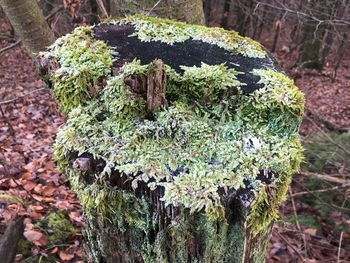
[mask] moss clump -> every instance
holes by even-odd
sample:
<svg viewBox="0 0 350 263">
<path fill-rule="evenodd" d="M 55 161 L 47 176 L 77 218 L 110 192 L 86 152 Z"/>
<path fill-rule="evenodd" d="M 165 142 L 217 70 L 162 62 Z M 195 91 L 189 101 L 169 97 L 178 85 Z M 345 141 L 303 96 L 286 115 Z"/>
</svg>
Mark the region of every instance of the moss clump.
<svg viewBox="0 0 350 263">
<path fill-rule="evenodd" d="M 95 212 L 104 220 L 108 221 L 118 228 L 119 231 L 124 232 L 129 227 L 134 227 L 144 231 L 147 229 L 147 223 L 144 219 L 149 212 L 149 203 L 143 198 L 139 199 L 132 193 L 125 191 L 114 189 L 108 186 L 101 186 L 97 184 L 92 184 L 87 187 L 75 189 L 80 196 L 81 204 L 83 205 L 85 214 L 88 218 L 94 216 Z"/>
<path fill-rule="evenodd" d="M 293 159 L 300 159 L 301 149 L 296 132 L 302 112 L 302 96 L 291 82 L 285 85 L 287 79 L 273 78 L 280 77 L 279 73 L 268 71 L 260 72 L 262 81 L 266 86 L 263 93 L 259 89 L 248 96 L 239 93 L 240 84 L 236 79 L 237 72 L 222 65 L 195 67 L 183 67 L 184 72 L 181 76 L 168 68 L 169 80 L 167 94 L 169 105 L 167 109 L 155 113 L 155 119 L 151 121 L 145 118 L 145 99 L 134 94 L 128 86 L 124 84 L 123 78 L 131 74 L 144 74 L 145 68 L 136 60 L 121 69 L 120 75 L 110 79 L 98 101 L 85 107 L 78 107 L 71 111 L 66 127 L 62 129 L 57 138 L 58 156 L 64 162 L 72 151 L 77 151 L 81 154 L 88 152 L 98 159 L 103 159 L 106 163 L 105 170 L 100 174 L 101 178 L 107 176 L 115 169 L 129 176 L 135 189 L 139 181 L 145 183 L 152 189 L 164 186 L 165 192 L 163 199 L 167 204 L 180 205 L 190 208 L 192 212 L 199 211 L 205 208 L 208 214 L 220 214 L 221 201 L 218 192 L 219 188 L 243 188 L 243 180 L 254 181 L 260 170 L 270 169 L 280 174 L 290 174 L 298 169 Z M 285 123 L 281 120 L 277 121 L 265 113 L 284 114 L 285 118 L 292 118 L 293 122 Z M 283 85 L 287 91 L 279 91 L 297 99 L 279 100 L 278 91 Z M 229 88 L 238 90 L 238 95 L 229 95 Z M 105 116 L 105 120 L 97 120 L 101 113 Z"/>
<path fill-rule="evenodd" d="M 98 262 L 102 258 L 116 258 L 134 253 L 147 262 L 160 262 L 171 259 L 175 262 L 186 262 L 188 256 L 189 238 L 199 233 L 207 246 L 201 256 L 193 255 L 194 262 L 229 262 L 229 258 L 241 258 L 244 248 L 238 246 L 237 238 L 255 239 L 256 244 L 266 244 L 263 240 L 271 223 L 277 216 L 278 207 L 284 198 L 292 174 L 299 169 L 302 151 L 298 131 L 303 112 L 304 98 L 293 82 L 282 74 L 271 69 L 256 69 L 251 72 L 263 87 L 248 94 L 242 92 L 242 86 L 247 84 L 238 81 L 238 75 L 243 73 L 223 65 L 180 66 L 182 74 L 165 64 L 167 107 L 154 112 L 151 120 L 146 112 L 146 98 L 125 84 L 125 79 L 131 75 L 146 78 L 150 65 L 143 65 L 137 60 L 124 64 L 116 76 L 111 76 L 112 51 L 98 41 L 91 40 L 91 29 L 77 29 L 84 38 L 77 37 L 74 33 L 56 44 L 49 53 L 59 62 L 60 67 L 53 76 L 56 95 L 63 111 L 68 113 L 67 125 L 60 130 L 55 143 L 55 154 L 59 167 L 68 174 L 74 190 L 79 196 L 85 211 L 88 226 L 86 232 L 93 261 Z M 136 29 L 135 34 L 143 41 L 161 41 L 169 44 L 190 39 L 200 40 L 217 45 L 236 54 L 257 58 L 267 56 L 261 46 L 237 35 L 220 29 L 211 29 L 165 20 L 136 16 L 113 22 L 118 24 L 131 23 Z M 243 188 L 248 184 L 256 194 L 256 200 L 248 217 L 247 230 L 242 226 L 229 224 L 225 215 L 221 191 L 236 190 Z M 85 174 L 72 169 L 70 159 L 76 155 L 89 154 L 104 164 L 103 168 L 90 174 L 93 178 L 87 179 Z M 181 210 L 180 216 L 169 219 L 164 228 L 159 227 L 160 213 L 154 206 L 161 201 L 165 202 L 165 206 Z M 113 188 L 110 184 L 111 179 L 117 172 L 127 178 L 132 188 L 127 191 Z M 164 192 L 160 200 L 135 196 L 141 187 Z M 89 91 L 89 83 L 93 83 L 104 75 L 108 84 L 93 97 Z M 256 178 L 261 171 L 272 171 L 280 176 L 271 178 L 272 183 L 267 186 Z M 69 49 L 74 44 L 85 43 L 79 55 L 71 54 Z M 78 75 L 68 73 L 67 78 L 61 71 L 65 72 L 71 64 Z M 118 239 L 114 245 L 109 244 L 105 236 Z M 85 75 L 80 73 L 83 67 L 92 71 Z M 257 256 L 262 248 L 256 248 L 255 261 L 262 258 Z M 96 43 L 101 47 L 100 52 L 92 51 Z M 93 63 L 101 59 L 105 62 L 98 66 Z M 132 249 L 125 244 L 133 244 Z"/>
<path fill-rule="evenodd" d="M 50 244 L 53 245 L 62 244 L 66 242 L 69 236 L 73 234 L 78 232 L 79 230 L 75 227 L 72 224 L 68 219 L 66 219 L 65 215 L 59 212 L 54 212 L 50 213 L 35 224 L 36 227 L 40 228 L 45 231 L 48 235 L 48 239 Z"/>
<path fill-rule="evenodd" d="M 195 25 L 191 25 L 181 22 L 176 22 L 172 20 L 147 17 L 138 15 L 135 16 L 130 16 L 123 19 L 109 22 L 119 24 L 130 23 L 135 27 L 136 31 L 134 35 L 138 37 L 140 40 L 148 42 L 153 41 L 160 41 L 168 44 L 172 44 L 190 39 L 197 40 L 216 45 L 231 52 L 235 55 L 240 54 L 252 58 L 265 58 L 267 54 L 261 44 L 248 38 L 240 36 L 236 31 L 228 31 L 221 28 L 210 28 L 203 26 Z"/>
<path fill-rule="evenodd" d="M 103 41 L 97 41 L 93 39 L 91 29 L 86 27 L 81 27 L 74 30 L 72 33 L 60 38 L 50 47 L 48 52 L 40 54 L 51 59 L 49 60 L 56 61 L 59 65 L 59 69 L 51 76 L 51 80 L 54 84 L 54 93 L 59 105 L 61 111 L 67 114 L 73 108 L 79 105 L 86 105 L 93 96 L 96 91 L 99 78 L 109 75 L 111 71 L 112 61 L 112 50 Z"/>
</svg>

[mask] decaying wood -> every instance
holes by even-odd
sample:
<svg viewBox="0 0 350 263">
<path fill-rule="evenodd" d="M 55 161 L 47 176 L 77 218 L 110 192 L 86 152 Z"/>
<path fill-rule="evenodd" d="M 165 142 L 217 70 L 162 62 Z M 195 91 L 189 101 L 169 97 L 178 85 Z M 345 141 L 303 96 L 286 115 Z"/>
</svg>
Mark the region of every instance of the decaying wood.
<svg viewBox="0 0 350 263">
<path fill-rule="evenodd" d="M 165 97 L 166 81 L 166 75 L 164 69 L 164 63 L 158 59 L 153 62 L 150 66 L 148 70 L 147 83 L 147 110 L 148 114 L 153 114 L 154 111 L 162 108 L 167 106 L 167 101 Z"/>
<path fill-rule="evenodd" d="M 146 110 L 148 115 L 151 117 L 155 111 L 165 107 L 168 105 L 165 95 L 166 91 L 166 74 L 164 68 L 164 63 L 161 59 L 157 59 L 149 65 L 148 69 L 147 76 L 141 74 L 136 76 L 134 75 L 127 76 L 124 80 L 125 84 L 129 86 L 133 92 L 144 97 L 147 101 L 147 106 Z"/>
<path fill-rule="evenodd" d="M 18 219 L 9 225 L 0 240 L 0 261 L 3 263 L 12 263 L 14 262 L 17 250 L 17 245 L 23 234 L 24 228 L 23 222 L 23 218 L 18 218 Z"/>
</svg>

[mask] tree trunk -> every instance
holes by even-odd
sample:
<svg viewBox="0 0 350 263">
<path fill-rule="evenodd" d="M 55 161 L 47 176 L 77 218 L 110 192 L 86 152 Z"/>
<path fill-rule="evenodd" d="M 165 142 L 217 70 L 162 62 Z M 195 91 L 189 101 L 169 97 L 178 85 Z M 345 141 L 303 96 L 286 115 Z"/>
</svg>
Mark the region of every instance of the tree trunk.
<svg viewBox="0 0 350 263">
<path fill-rule="evenodd" d="M 201 0 L 164 0 L 160 1 L 156 0 L 144 0 L 140 1 L 126 0 L 111 0 L 111 16 L 121 16 L 137 14 L 139 13 L 148 15 L 149 13 L 159 17 L 166 18 L 174 19 L 194 24 L 204 24 L 204 20 L 203 1 Z"/>
<path fill-rule="evenodd" d="M 54 42 L 55 38 L 53 33 L 49 27 L 38 5 L 36 0 L 0 0 L 0 5 L 3 9 L 6 15 L 10 21 L 16 33 L 23 42 L 26 47 L 30 53 L 36 53 L 42 50 Z"/>
<path fill-rule="evenodd" d="M 17 250 L 17 246 L 20 239 L 22 238 L 24 229 L 23 220 L 23 218 L 18 218 L 18 219 L 11 223 L 7 228 L 5 232 L 0 238 L 0 258 L 2 263 L 13 263 L 15 260 L 15 258 Z"/>
<path fill-rule="evenodd" d="M 326 4 L 329 3 L 325 0 L 320 1 L 318 0 L 313 0 L 308 2 L 308 8 L 313 16 L 304 22 L 303 33 L 303 39 L 301 47 L 299 51 L 299 63 L 304 67 L 318 69 L 323 69 L 322 50 L 323 40 L 326 33 L 327 25 L 324 21 L 331 19 L 332 14 L 331 14 L 333 10 Z M 315 17 L 316 19 L 312 18 Z M 319 21 L 315 20 L 318 19 Z"/>
<path fill-rule="evenodd" d="M 283 200 L 293 172 L 297 170 L 300 162 L 301 147 L 297 132 L 303 110 L 303 96 L 288 78 L 279 72 L 274 60 L 259 44 L 232 31 L 195 26 L 168 20 L 135 16 L 89 28 L 78 29 L 68 38 L 63 39 L 42 57 L 43 72 L 50 75 L 59 106 L 69 117 L 66 125 L 57 136 L 55 154 L 58 166 L 68 175 L 73 190 L 79 195 L 86 219 L 86 250 L 91 262 L 132 263 L 202 263 L 263 262 L 264 260 L 273 222 L 277 218 L 278 207 Z"/>
</svg>

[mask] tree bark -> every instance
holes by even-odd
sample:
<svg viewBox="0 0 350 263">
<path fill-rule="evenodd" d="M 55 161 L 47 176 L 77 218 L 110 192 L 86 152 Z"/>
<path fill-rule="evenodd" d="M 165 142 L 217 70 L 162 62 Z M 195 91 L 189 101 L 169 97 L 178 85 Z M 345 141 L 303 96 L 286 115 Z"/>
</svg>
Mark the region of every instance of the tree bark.
<svg viewBox="0 0 350 263">
<path fill-rule="evenodd" d="M 143 14 L 147 14 L 149 13 L 159 17 L 166 18 L 174 19 L 194 24 L 204 24 L 204 17 L 203 4 L 202 0 L 160 0 L 162 1 L 154 0 L 140 0 L 136 1 L 128 0 L 111 0 L 111 16 L 120 16 L 131 15 L 139 13 Z"/>
<path fill-rule="evenodd" d="M 299 51 L 299 64 L 307 68 L 322 69 L 324 65 L 321 56 L 323 40 L 326 30 L 327 26 L 324 21 L 330 18 L 330 12 L 332 11 L 327 5 L 327 1 L 323 0 L 321 1 L 313 0 L 308 3 L 308 8 L 312 14 L 311 18 L 304 22 L 303 33 L 303 39 L 302 44 Z M 319 21 L 315 20 L 318 19 Z"/>
<path fill-rule="evenodd" d="M 2 263 L 12 263 L 14 262 L 17 250 L 17 245 L 23 234 L 24 228 L 23 222 L 23 218 L 18 218 L 18 219 L 9 225 L 0 240 L 0 258 Z"/>
<path fill-rule="evenodd" d="M 25 46 L 29 51 L 31 53 L 36 53 L 43 50 L 46 47 L 53 43 L 55 39 L 55 37 L 44 17 L 43 14 L 35 0 L 0 0 L 0 4 L 14 29 L 16 33 L 23 42 Z"/>
</svg>

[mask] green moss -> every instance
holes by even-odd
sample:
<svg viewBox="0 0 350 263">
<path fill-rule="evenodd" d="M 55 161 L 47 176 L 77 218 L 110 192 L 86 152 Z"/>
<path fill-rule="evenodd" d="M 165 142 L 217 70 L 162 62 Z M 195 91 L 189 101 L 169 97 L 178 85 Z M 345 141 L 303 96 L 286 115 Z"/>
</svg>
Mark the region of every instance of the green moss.
<svg viewBox="0 0 350 263">
<path fill-rule="evenodd" d="M 99 77 L 110 75 L 112 63 L 112 50 L 103 41 L 97 41 L 93 39 L 91 29 L 87 27 L 81 27 L 74 30 L 72 33 L 60 38 L 50 47 L 48 52 L 40 54 L 47 57 L 52 61 L 56 61 L 60 66 L 51 77 L 51 80 L 54 84 L 54 93 L 59 105 L 61 111 L 67 114 L 71 109 L 79 105 L 86 105 L 93 97 Z"/>
<path fill-rule="evenodd" d="M 86 231 L 92 261 L 97 262 L 102 258 L 111 258 L 116 250 L 128 254 L 130 250 L 141 256 L 145 262 L 166 262 L 173 258 L 175 262 L 187 262 L 189 237 L 199 235 L 206 245 L 203 262 L 229 262 L 228 258 L 241 258 L 244 249 L 239 239 L 253 239 L 263 247 L 255 248 L 255 262 L 262 261 L 261 253 L 267 244 L 264 240 L 271 224 L 278 216 L 278 207 L 284 198 L 293 173 L 299 169 L 302 151 L 298 130 L 304 108 L 304 99 L 302 94 L 286 76 L 271 69 L 255 69 L 252 73 L 258 77 L 262 88 L 245 95 L 241 90 L 244 84 L 238 81 L 237 76 L 242 73 L 223 65 L 182 66 L 183 74 L 176 73 L 170 66 L 164 65 L 167 77 L 166 89 L 167 107 L 155 112 L 151 121 L 146 114 L 146 98 L 134 92 L 124 81 L 125 77 L 132 75 L 146 75 L 150 65 L 143 65 L 137 60 L 125 64 L 116 76 L 111 76 L 112 53 L 104 44 L 91 39 L 91 29 L 77 29 L 73 34 L 58 41 L 49 53 L 61 65 L 52 78 L 61 109 L 68 114 L 67 124 L 58 133 L 55 145 L 55 154 L 58 165 L 69 177 L 73 189 L 80 197 L 88 224 Z M 257 44 L 239 36 L 235 33 L 170 21 L 136 16 L 123 19 L 114 23 L 132 23 L 136 29 L 136 35 L 143 41 L 162 41 L 170 44 L 192 38 L 214 44 L 236 53 L 251 57 L 266 57 L 265 51 Z M 256 199 L 248 216 L 247 226 L 230 225 L 226 218 L 219 190 L 238 189 L 246 186 L 244 181 L 251 183 Z M 109 184 L 110 176 L 116 176 L 113 170 L 127 176 L 134 190 L 141 184 L 152 190 L 165 189 L 161 199 L 165 204 L 181 210 L 180 216 L 171 219 L 163 230 L 157 226 L 159 215 L 152 205 L 154 201 L 146 197 L 140 198 L 131 189 L 127 191 L 116 189 Z M 87 179 L 85 174 L 72 169 L 70 161 L 73 152 L 79 155 L 88 153 L 105 164 L 102 171 L 90 174 L 94 182 Z M 261 171 L 272 171 L 277 175 L 268 186 L 255 179 Z M 107 85 L 94 96 L 88 90 L 102 76 L 107 78 Z M 105 236 L 119 238 L 112 247 Z M 77 51 L 71 52 L 72 44 Z M 124 244 L 133 244 L 132 249 Z M 95 63 L 101 60 L 102 64 Z"/>
<path fill-rule="evenodd" d="M 66 242 L 69 236 L 79 231 L 76 227 L 73 226 L 71 222 L 67 219 L 65 215 L 59 212 L 53 212 L 51 213 L 50 213 L 45 217 L 39 220 L 35 225 L 37 227 L 43 230 L 47 233 L 49 242 L 51 245 L 55 245 L 62 244 Z"/>
<path fill-rule="evenodd" d="M 120 75 L 110 79 L 100 97 L 100 101 L 85 107 L 78 107 L 71 111 L 66 128 L 62 129 L 58 135 L 56 144 L 59 149 L 58 154 L 61 160 L 67 159 L 70 152 L 77 151 L 81 154 L 85 152 L 91 153 L 95 158 L 106 160 L 106 167 L 102 173 L 101 178 L 111 173 L 112 168 L 129 175 L 133 187 L 137 187 L 139 181 L 146 182 L 151 189 L 162 185 L 165 189 L 163 200 L 168 204 L 185 206 L 193 212 L 205 209 L 208 214 L 223 214 L 214 211 L 220 211 L 221 201 L 217 192 L 220 187 L 237 189 L 243 186 L 243 180 L 247 178 L 253 181 L 260 170 L 269 169 L 281 174 L 290 174 L 299 168 L 293 164 L 293 158 L 300 158 L 301 149 L 298 140 L 297 130 L 302 112 L 303 98 L 289 80 L 272 71 L 261 72 L 261 82 L 266 85 L 263 91 L 257 90 L 249 96 L 238 95 L 230 96 L 226 95 L 229 87 L 240 90 L 240 84 L 236 79 L 237 72 L 222 65 L 212 66 L 203 64 L 201 68 L 193 67 L 183 67 L 184 71 L 183 75 L 179 75 L 168 69 L 169 81 L 167 92 L 170 107 L 155 114 L 155 120 L 151 121 L 145 118 L 145 99 L 136 95 L 123 82 L 124 77 L 131 74 L 143 74 L 145 67 L 136 60 L 121 69 Z M 294 121 L 285 124 L 282 118 L 278 120 L 271 119 L 270 112 L 282 114 Z M 99 122 L 98 117 L 102 112 L 106 118 Z M 280 100 L 280 93 L 286 99 Z M 140 170 L 142 174 L 136 176 Z"/>
<path fill-rule="evenodd" d="M 18 243 L 17 250 L 17 254 L 21 254 L 25 258 L 29 257 L 32 254 L 31 249 L 33 248 L 33 244 L 30 242 L 24 239 L 20 239 Z"/>
<path fill-rule="evenodd" d="M 88 187 L 83 189 L 79 193 L 81 203 L 87 216 L 93 216 L 96 211 L 101 218 L 108 221 L 118 228 L 118 230 L 123 232 L 129 227 L 134 227 L 146 231 L 147 227 L 147 223 L 143 218 L 147 216 L 149 209 L 149 203 L 143 198 L 139 199 L 132 193 L 120 190 L 117 190 L 107 186 L 102 187 L 95 184 L 93 184 Z"/>
<path fill-rule="evenodd" d="M 109 22 L 118 24 L 129 23 L 133 25 L 136 30 L 135 34 L 140 40 L 148 42 L 153 41 L 160 41 L 168 44 L 172 44 L 190 39 L 197 40 L 216 45 L 229 51 L 233 54 L 240 54 L 252 58 L 263 58 L 267 56 L 267 54 L 263 47 L 257 42 L 245 37 L 240 36 L 236 31 L 228 31 L 221 28 L 210 28 L 203 26 L 195 25 L 191 25 L 181 22 L 175 22 L 175 20 L 154 18 L 137 15 L 135 16 L 130 16 L 123 19 Z"/>
</svg>

